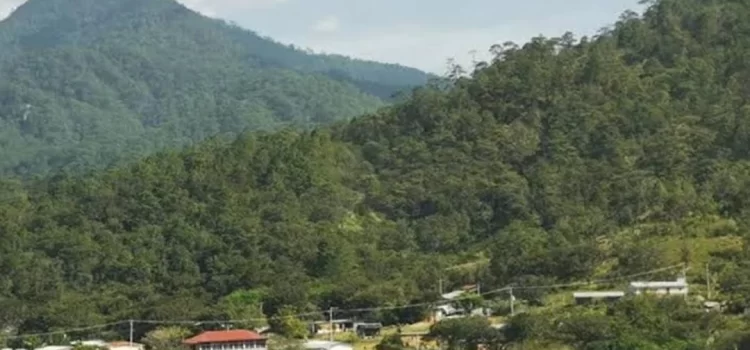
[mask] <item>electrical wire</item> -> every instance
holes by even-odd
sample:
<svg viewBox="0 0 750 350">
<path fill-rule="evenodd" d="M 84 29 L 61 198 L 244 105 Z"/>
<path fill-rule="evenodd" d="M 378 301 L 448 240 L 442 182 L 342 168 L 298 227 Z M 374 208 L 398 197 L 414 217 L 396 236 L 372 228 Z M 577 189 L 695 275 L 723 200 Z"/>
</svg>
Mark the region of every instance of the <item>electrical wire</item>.
<svg viewBox="0 0 750 350">
<path fill-rule="evenodd" d="M 25 335 L 6 336 L 5 339 L 23 339 L 33 337 L 39 337 L 71 333 L 105 328 L 118 325 L 129 324 L 174 325 L 188 325 L 197 326 L 209 324 L 217 324 L 222 325 L 244 323 L 255 321 L 267 321 L 268 317 L 237 320 L 144 320 L 134 319 L 96 325 L 86 327 L 74 328 L 50 332 L 23 334 Z M 610 283 L 660 272 L 671 270 L 678 268 L 685 268 L 685 264 L 679 264 L 633 274 L 611 278 L 585 281 L 562 284 L 536 285 L 529 286 L 517 285 L 513 285 L 477 294 L 480 296 L 485 296 L 513 290 L 550 289 L 565 288 L 596 284 Z M 437 301 L 425 302 L 403 305 L 361 308 L 347 309 L 336 309 L 338 313 L 370 312 L 396 310 L 414 308 L 427 306 L 431 306 L 447 300 L 439 300 Z M 299 318 L 309 316 L 320 316 L 324 311 L 319 312 L 311 312 L 279 316 L 274 316 L 271 318 Z M 458 301 L 476 297 L 476 295 L 464 297 L 458 297 L 449 301 Z"/>
</svg>

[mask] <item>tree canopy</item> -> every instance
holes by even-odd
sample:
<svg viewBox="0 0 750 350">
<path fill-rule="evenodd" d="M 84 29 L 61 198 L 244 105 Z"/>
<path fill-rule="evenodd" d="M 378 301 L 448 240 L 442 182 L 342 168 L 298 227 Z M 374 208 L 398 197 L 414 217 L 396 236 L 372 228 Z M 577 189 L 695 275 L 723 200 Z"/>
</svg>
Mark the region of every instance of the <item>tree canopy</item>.
<svg viewBox="0 0 750 350">
<path fill-rule="evenodd" d="M 416 89 L 407 100 L 353 120 L 311 130 L 246 133 L 232 141 L 214 138 L 182 151 L 165 151 L 125 166 L 81 176 L 65 174 L 27 184 L 3 181 L 0 208 L 0 268 L 0 294 L 2 322 L 25 333 L 129 318 L 194 319 L 256 313 L 256 301 L 275 326 L 296 338 L 301 334 L 299 320 L 280 322 L 287 315 L 336 308 L 366 308 L 435 300 L 448 267 L 477 267 L 453 280 L 478 279 L 487 290 L 510 285 L 549 285 L 626 276 L 681 263 L 691 266 L 687 279 L 703 286 L 706 262 L 716 298 L 728 301 L 737 315 L 744 311 L 750 271 L 747 261 L 750 166 L 750 119 L 745 82 L 750 75 L 746 58 L 750 50 L 750 4 L 741 1 L 663 0 L 651 2 L 644 15 L 626 13 L 610 29 L 593 38 L 537 38 L 522 46 L 510 44 L 494 46 L 495 60 L 477 66 L 471 74 Z M 516 344 L 557 343 L 585 349 L 695 349 L 708 344 L 729 348 L 747 340 L 747 325 L 742 317 L 706 313 L 681 300 L 634 299 L 603 309 L 574 308 L 514 316 L 501 340 Z M 478 347 L 477 339 L 490 339 L 482 332 L 468 338 L 451 335 L 455 329 L 486 330 L 482 325 L 446 324 L 433 330 L 454 347 Z M 416 317 L 406 312 L 377 311 L 367 316 L 394 323 Z M 522 297 L 544 307 L 555 288 L 534 290 Z"/>
</svg>

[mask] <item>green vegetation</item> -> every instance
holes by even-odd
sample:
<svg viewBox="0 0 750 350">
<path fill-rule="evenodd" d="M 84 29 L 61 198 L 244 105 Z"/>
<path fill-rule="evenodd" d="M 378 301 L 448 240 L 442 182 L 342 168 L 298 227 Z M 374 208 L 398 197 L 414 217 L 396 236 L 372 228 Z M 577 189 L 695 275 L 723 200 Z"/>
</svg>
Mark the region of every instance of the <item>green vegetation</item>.
<svg viewBox="0 0 750 350">
<path fill-rule="evenodd" d="M 175 326 L 170 327 L 165 327 L 156 329 L 147 333 L 143 339 L 144 344 L 149 346 L 151 349 L 160 350 L 186 350 L 188 347 L 181 342 L 191 336 L 191 331 L 186 328 Z"/>
<path fill-rule="evenodd" d="M 430 76 L 417 70 L 390 64 L 382 64 L 328 55 L 314 55 L 272 41 L 232 25 L 203 17 L 172 0 L 30 0 L 0 24 L 0 136 L 0 174 L 28 177 L 60 169 L 79 171 L 130 161 L 159 150 L 181 147 L 217 134 L 232 136 L 244 130 L 277 129 L 284 126 L 311 127 L 349 118 L 377 109 L 394 94 L 425 83 Z"/>
<path fill-rule="evenodd" d="M 726 313 L 706 313 L 694 300 L 634 298 L 606 307 L 573 307 L 560 302 L 564 288 L 517 289 L 526 312 L 509 318 L 507 329 L 493 333 L 486 323 L 472 318 L 431 327 L 431 337 L 452 348 L 473 349 L 484 343 L 494 346 L 507 343 L 519 349 L 729 349 L 749 342 L 750 325 L 742 315 L 750 300 L 750 269 L 747 245 L 750 211 L 750 152 L 750 112 L 746 82 L 750 75 L 750 3 L 731 0 L 664 0 L 652 2 L 643 17 L 628 12 L 611 29 L 594 38 L 538 38 L 520 48 L 510 44 L 495 47 L 496 60 L 478 66 L 470 77 L 455 75 L 447 82 L 416 89 L 408 100 L 348 122 L 304 132 L 287 129 L 273 133 L 248 133 L 230 142 L 216 137 L 184 151 L 162 152 L 131 165 L 85 176 L 63 174 L 27 185 L 3 181 L 0 210 L 0 296 L 2 324 L 22 333 L 59 329 L 127 319 L 212 319 L 264 313 L 271 327 L 293 338 L 303 336 L 301 320 L 286 316 L 324 310 L 332 306 L 344 309 L 390 306 L 436 300 L 442 278 L 446 288 L 480 280 L 484 291 L 507 286 L 539 286 L 619 277 L 686 262 L 693 294 L 706 294 L 706 277 L 712 282 L 712 298 L 729 303 Z M 395 325 L 425 319 L 426 307 L 366 311 L 353 315 Z M 390 337 L 380 348 L 393 349 L 402 346 Z M 508 308 L 497 300 L 485 300 L 499 310 Z M 670 271 L 649 277 L 676 277 Z"/>
</svg>

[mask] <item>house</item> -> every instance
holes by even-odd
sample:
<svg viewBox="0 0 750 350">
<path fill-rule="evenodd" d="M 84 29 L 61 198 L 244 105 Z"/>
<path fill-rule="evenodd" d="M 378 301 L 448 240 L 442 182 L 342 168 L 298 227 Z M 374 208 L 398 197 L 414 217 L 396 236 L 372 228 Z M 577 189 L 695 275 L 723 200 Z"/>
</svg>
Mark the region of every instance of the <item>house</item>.
<svg viewBox="0 0 750 350">
<path fill-rule="evenodd" d="M 69 344 L 71 345 L 55 345 L 47 346 L 35 349 L 36 350 L 71 350 L 78 346 L 94 347 L 102 349 L 115 350 L 145 350 L 145 345 L 137 343 L 132 343 L 125 341 L 109 342 L 109 343 L 102 340 L 84 340 L 82 341 L 74 341 Z"/>
<path fill-rule="evenodd" d="M 433 310 L 433 313 L 431 321 L 434 322 L 438 322 L 444 319 L 460 317 L 465 315 L 465 311 L 461 308 L 458 308 L 450 304 L 437 305 Z"/>
<path fill-rule="evenodd" d="M 362 338 L 371 338 L 376 336 L 380 334 L 380 332 L 383 327 L 381 323 L 359 323 L 355 325 L 355 330 L 357 335 Z"/>
<path fill-rule="evenodd" d="M 113 342 L 109 342 L 106 347 L 110 350 L 145 350 L 145 345 L 143 344 L 133 342 L 133 343 L 126 341 L 117 341 Z"/>
<path fill-rule="evenodd" d="M 207 331 L 188 339 L 182 342 L 193 350 L 263 350 L 267 349 L 267 339 L 259 334 L 255 332 L 247 330 L 224 330 L 220 331 Z"/>
<path fill-rule="evenodd" d="M 352 345 L 344 343 L 332 341 L 314 340 L 309 340 L 303 344 L 303 348 L 310 350 L 353 350 Z"/>
<path fill-rule="evenodd" d="M 591 303 L 596 301 L 600 301 L 609 302 L 619 300 L 625 296 L 625 292 L 621 291 L 582 291 L 572 293 L 576 303 L 579 305 Z"/>
<path fill-rule="evenodd" d="M 722 312 L 726 304 L 725 302 L 711 301 L 704 301 L 703 304 L 704 310 L 707 312 Z"/>
<path fill-rule="evenodd" d="M 321 334 L 338 333 L 350 331 L 353 331 L 355 322 L 350 319 L 335 319 L 337 320 L 325 321 L 316 321 L 311 324 L 311 330 L 313 334 Z"/>
<path fill-rule="evenodd" d="M 83 346 L 101 348 L 106 348 L 108 347 L 106 342 L 102 340 L 85 340 L 81 341 L 75 341 L 71 342 L 71 345 L 76 346 L 78 345 Z"/>
<path fill-rule="evenodd" d="M 466 293 L 464 290 L 456 290 L 451 292 L 443 294 L 440 296 L 445 300 L 453 300 L 460 297 Z"/>
<path fill-rule="evenodd" d="M 629 294 L 639 295 L 644 294 L 667 295 L 671 295 L 684 296 L 688 294 L 688 285 L 685 278 L 678 278 L 676 281 L 661 281 L 643 282 L 639 281 L 630 283 L 628 290 Z"/>
<path fill-rule="evenodd" d="M 49 346 L 46 346 L 34 349 L 37 350 L 72 350 L 73 348 L 73 346 L 67 345 L 68 346 L 62 345 L 53 345 Z"/>
</svg>

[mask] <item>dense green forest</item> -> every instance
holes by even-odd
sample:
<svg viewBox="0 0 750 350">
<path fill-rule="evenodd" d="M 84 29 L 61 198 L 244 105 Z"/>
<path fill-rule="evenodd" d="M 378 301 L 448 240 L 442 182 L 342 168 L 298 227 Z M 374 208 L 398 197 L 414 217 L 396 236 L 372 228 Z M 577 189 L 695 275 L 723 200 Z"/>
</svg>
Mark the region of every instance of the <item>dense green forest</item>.
<svg viewBox="0 0 750 350">
<path fill-rule="evenodd" d="M 662 0 L 650 2 L 645 14 L 625 13 L 610 29 L 593 38 L 537 38 L 520 47 L 510 43 L 494 47 L 495 60 L 477 66 L 468 77 L 457 72 L 446 81 L 416 89 L 407 100 L 354 120 L 315 130 L 246 133 L 232 142 L 216 137 L 187 150 L 163 152 L 127 166 L 84 176 L 62 174 L 29 184 L 3 181 L 0 208 L 0 322 L 20 333 L 47 331 L 128 319 L 192 319 L 243 318 L 263 312 L 268 316 L 324 310 L 331 306 L 344 309 L 402 305 L 436 299 L 441 278 L 446 288 L 480 280 L 485 290 L 518 285 L 517 299 L 530 310 L 511 318 L 504 332 L 487 333 L 487 326 L 471 320 L 434 327 L 431 334 L 454 348 L 475 349 L 478 342 L 532 349 L 733 349 L 749 342 L 750 325 L 743 315 L 750 295 L 750 259 L 746 245 L 750 212 L 750 112 L 747 83 L 750 76 L 750 2 L 737 0 Z M 692 295 L 705 295 L 711 285 L 714 300 L 727 301 L 726 313 L 707 313 L 694 305 L 695 300 L 634 298 L 608 307 L 583 308 L 557 304 L 554 298 L 569 295 L 569 288 L 527 288 L 626 276 L 685 262 Z M 425 316 L 425 307 L 388 310 L 359 316 L 391 324 L 410 322 Z M 590 287 L 619 288 L 626 280 Z M 675 271 L 642 278 L 675 278 Z M 506 294 L 491 301 L 499 311 Z M 197 103 L 191 113 L 205 113 Z M 395 341 L 380 348 L 399 347 Z"/>
<path fill-rule="evenodd" d="M 330 55 L 314 55 L 273 41 L 232 25 L 203 17 L 172 0 L 29 0 L 0 25 L 0 127 L 0 174 L 28 177 L 62 169 L 77 171 L 104 167 L 162 150 L 184 146 L 217 134 L 235 136 L 244 130 L 275 129 L 286 126 L 313 127 L 373 111 L 391 101 L 392 96 L 427 82 L 430 76 L 418 70 L 391 64 L 383 64 Z"/>
</svg>

